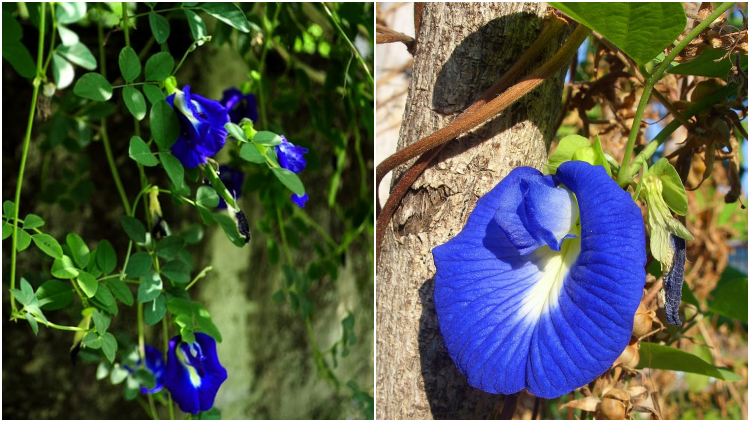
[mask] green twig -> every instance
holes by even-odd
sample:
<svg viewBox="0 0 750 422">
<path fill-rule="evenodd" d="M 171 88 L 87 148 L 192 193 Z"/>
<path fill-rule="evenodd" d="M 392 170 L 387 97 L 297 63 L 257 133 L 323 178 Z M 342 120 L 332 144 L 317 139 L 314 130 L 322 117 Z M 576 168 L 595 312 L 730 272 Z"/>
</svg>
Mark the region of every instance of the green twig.
<svg viewBox="0 0 750 422">
<path fill-rule="evenodd" d="M 46 3 L 42 3 L 41 8 L 39 30 L 39 34 L 36 76 L 33 81 L 33 90 L 30 110 L 27 122 L 26 132 L 24 137 L 22 153 L 17 182 L 14 204 L 14 216 L 12 237 L 11 260 L 10 285 L 11 290 L 15 288 L 16 262 L 18 235 L 18 219 L 25 166 L 28 154 L 36 107 L 39 91 L 39 87 L 44 76 L 42 69 L 42 61 L 44 49 L 45 22 L 46 10 Z M 17 308 L 15 298 L 11 294 L 11 303 L 12 315 L 16 314 Z"/>
<path fill-rule="evenodd" d="M 617 179 L 618 184 L 624 188 L 629 182 L 633 174 L 630 169 L 631 156 L 635 146 L 635 142 L 640 132 L 640 124 L 647 105 L 648 105 L 651 93 L 654 87 L 664 74 L 675 57 L 694 39 L 715 20 L 719 17 L 735 3 L 728 2 L 722 4 L 710 15 L 690 32 L 685 38 L 681 40 L 664 60 L 646 80 L 643 92 L 638 107 L 634 116 L 629 138 L 626 147 L 621 168 L 629 170 L 619 172 Z"/>
<path fill-rule="evenodd" d="M 653 154 L 658 148 L 676 129 L 680 127 L 681 123 L 677 119 L 673 120 L 658 133 L 636 157 L 630 165 L 629 172 L 632 175 L 636 173 Z M 737 91 L 738 86 L 734 84 L 730 84 L 718 90 L 692 106 L 681 114 L 686 120 L 694 116 L 703 110 L 708 108 L 723 98 L 728 96 Z"/>
<path fill-rule="evenodd" d="M 258 71 L 261 76 L 261 80 L 262 82 L 266 58 L 269 48 L 269 42 L 271 42 L 271 46 L 273 46 L 272 40 L 273 34 L 281 9 L 281 4 L 277 2 L 276 6 L 277 8 L 270 28 L 265 28 L 267 32 L 266 38 L 263 44 L 263 50 L 261 54 L 261 58 Z M 258 101 L 259 105 L 260 123 L 260 127 L 267 128 L 266 107 L 266 101 L 263 87 L 261 82 Z M 264 24 L 266 21 L 264 18 Z"/>
<path fill-rule="evenodd" d="M 364 60 L 357 49 L 349 39 L 346 35 L 343 30 L 340 26 L 337 19 L 333 15 L 325 3 L 321 3 L 323 8 L 330 18 L 339 33 L 344 39 L 347 43 L 355 56 L 364 70 L 366 74 L 371 87 L 374 86 L 374 81 L 372 76 Z"/>
</svg>

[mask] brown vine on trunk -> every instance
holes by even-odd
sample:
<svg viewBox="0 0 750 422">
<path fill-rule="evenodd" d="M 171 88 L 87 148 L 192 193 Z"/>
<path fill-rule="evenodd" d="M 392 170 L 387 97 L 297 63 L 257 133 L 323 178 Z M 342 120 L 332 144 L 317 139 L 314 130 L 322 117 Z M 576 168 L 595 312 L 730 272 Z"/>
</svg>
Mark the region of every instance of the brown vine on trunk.
<svg viewBox="0 0 750 422">
<path fill-rule="evenodd" d="M 470 387 L 447 354 L 438 327 L 432 298 L 435 267 L 432 260 L 431 250 L 457 234 L 465 224 L 478 199 L 492 188 L 513 168 L 520 166 L 542 167 L 561 102 L 564 69 L 498 116 L 447 145 L 438 156 L 437 163 L 423 173 L 405 196 L 386 229 L 377 269 L 377 419 L 473 418 L 482 420 L 502 406 L 501 398 Z M 546 5 L 542 3 L 429 3 L 424 5 L 414 60 L 414 69 L 399 141 L 400 149 L 445 126 L 477 99 L 515 62 L 537 37 L 542 27 Z M 539 59 L 539 64 L 550 58 L 560 45 L 552 43 Z M 394 182 L 408 167 L 402 166 L 394 170 Z"/>
</svg>

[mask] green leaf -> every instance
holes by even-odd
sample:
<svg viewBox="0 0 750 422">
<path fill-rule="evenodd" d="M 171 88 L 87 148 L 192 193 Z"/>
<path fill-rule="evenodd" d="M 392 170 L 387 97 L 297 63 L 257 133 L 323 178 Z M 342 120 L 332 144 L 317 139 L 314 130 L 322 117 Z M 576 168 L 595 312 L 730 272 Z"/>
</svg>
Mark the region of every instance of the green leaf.
<svg viewBox="0 0 750 422">
<path fill-rule="evenodd" d="M 148 389 L 152 389 L 155 388 L 156 382 L 154 376 L 150 371 L 143 368 L 140 368 L 133 373 L 134 377 L 138 382 L 139 384 Z"/>
<path fill-rule="evenodd" d="M 201 241 L 204 234 L 204 230 L 200 224 L 194 223 L 189 226 L 185 231 L 181 233 L 181 237 L 185 240 L 186 244 L 195 244 Z M 212 217 L 210 221 L 212 223 Z"/>
<path fill-rule="evenodd" d="M 170 25 L 168 19 L 154 12 L 150 12 L 148 16 L 149 16 L 149 23 L 150 27 L 155 39 L 159 44 L 163 44 L 168 38 L 170 34 Z"/>
<path fill-rule="evenodd" d="M 20 24 L 15 19 L 10 12 L 3 9 L 2 14 L 2 25 L 3 29 L 2 44 L 2 57 L 10 62 L 11 65 L 18 74 L 25 78 L 33 78 L 36 73 L 35 62 L 28 50 L 21 41 L 23 31 Z"/>
<path fill-rule="evenodd" d="M 67 307 L 72 301 L 72 295 L 73 291 L 71 287 L 64 283 L 57 280 L 48 280 L 39 287 L 36 294 L 39 306 L 44 310 L 58 310 Z"/>
<path fill-rule="evenodd" d="M 147 144 L 138 136 L 134 136 L 130 138 L 129 154 L 130 158 L 143 165 L 148 167 L 152 167 L 158 165 L 158 160 L 154 154 L 150 150 Z"/>
<path fill-rule="evenodd" d="M 88 332 L 84 337 L 82 341 L 83 346 L 88 348 L 95 349 L 100 349 L 102 345 L 101 337 L 97 333 L 93 332 Z"/>
<path fill-rule="evenodd" d="M 175 258 L 180 252 L 184 247 L 184 240 L 179 236 L 174 235 L 172 236 L 168 236 L 160 240 L 156 245 L 155 249 L 156 255 L 162 258 L 170 260 Z"/>
<path fill-rule="evenodd" d="M 29 230 L 43 226 L 45 224 L 44 220 L 40 217 L 34 214 L 28 214 L 24 219 L 23 228 Z"/>
<path fill-rule="evenodd" d="M 667 73 L 686 75 L 691 75 L 718 78 L 726 80 L 731 68 L 733 64 L 729 57 L 719 61 L 715 62 L 727 54 L 727 50 L 707 48 L 701 52 L 699 56 L 685 63 L 680 64 L 667 70 Z M 748 66 L 747 55 L 741 55 L 742 64 L 740 65 L 743 70 L 747 71 Z"/>
<path fill-rule="evenodd" d="M 82 238 L 78 235 L 74 233 L 69 233 L 66 238 L 66 242 L 69 248 L 73 258 L 80 268 L 84 268 L 88 265 L 90 257 L 90 252 L 88 247 Z"/>
<path fill-rule="evenodd" d="M 214 221 L 216 221 L 220 226 L 225 233 L 227 237 L 234 245 L 238 247 L 242 247 L 245 245 L 245 241 L 239 233 L 237 229 L 236 223 L 233 218 L 225 214 L 217 213 L 213 214 Z"/>
<path fill-rule="evenodd" d="M 593 144 L 594 154 L 595 152 L 595 157 L 593 165 L 600 165 L 604 167 L 610 177 L 612 176 L 612 172 L 609 164 L 604 154 L 600 140 L 598 135 L 597 135 Z"/>
<path fill-rule="evenodd" d="M 79 42 L 79 36 L 73 31 L 68 28 L 64 25 L 59 24 L 57 28 L 61 41 L 62 45 L 71 45 L 75 44 Z"/>
<path fill-rule="evenodd" d="M 279 180 L 283 184 L 294 193 L 301 196 L 304 195 L 305 191 L 304 187 L 301 181 L 298 176 L 294 173 L 286 169 L 282 168 L 271 168 L 272 172 Z"/>
<path fill-rule="evenodd" d="M 252 141 L 261 145 L 270 146 L 275 146 L 281 144 L 281 137 L 275 133 L 267 131 L 260 131 L 253 137 Z"/>
<path fill-rule="evenodd" d="M 167 303 L 167 308 L 177 319 L 178 325 L 188 325 L 188 332 L 197 331 L 207 334 L 219 342 L 223 340 L 218 329 L 213 323 L 209 312 L 198 302 L 192 302 L 188 299 L 178 298 L 171 298 Z M 183 337 L 186 342 L 187 340 Z"/>
<path fill-rule="evenodd" d="M 154 325 L 161 321 L 166 313 L 166 299 L 164 295 L 165 294 L 161 294 L 151 302 L 144 304 L 144 318 L 147 325 Z"/>
<path fill-rule="evenodd" d="M 119 364 L 115 364 L 112 368 L 110 374 L 110 381 L 113 385 L 117 385 L 121 383 L 128 377 L 129 373 L 127 369 L 122 368 Z"/>
<path fill-rule="evenodd" d="M 86 295 L 87 297 L 91 298 L 95 296 L 99 288 L 99 284 L 96 279 L 93 275 L 89 273 L 84 271 L 80 271 L 77 278 L 80 287 Z"/>
<path fill-rule="evenodd" d="M 94 298 L 92 298 L 92 302 L 96 304 L 100 308 L 105 310 L 113 315 L 117 315 L 118 311 L 115 299 L 110 290 L 106 285 L 99 285 L 97 292 Z"/>
<path fill-rule="evenodd" d="M 31 286 L 25 278 L 21 277 L 20 284 L 21 290 L 15 289 L 9 289 L 13 295 L 19 302 L 25 306 L 30 305 L 33 301 L 35 296 L 33 290 Z"/>
<path fill-rule="evenodd" d="M 138 252 L 131 256 L 126 268 L 126 274 L 128 278 L 132 279 L 139 278 L 147 273 L 150 268 L 151 268 L 152 262 L 150 255 L 146 252 Z"/>
<path fill-rule="evenodd" d="M 114 336 L 110 333 L 105 333 L 101 338 L 101 346 L 102 350 L 110 363 L 114 362 L 115 357 L 118 346 L 117 342 Z"/>
<path fill-rule="evenodd" d="M 105 275 L 111 273 L 115 268 L 117 264 L 117 257 L 115 252 L 111 244 L 108 240 L 102 240 L 97 247 L 97 252 L 96 256 L 97 264 L 99 268 Z"/>
<path fill-rule="evenodd" d="M 553 2 L 549 4 L 562 11 L 589 28 L 596 31 L 641 65 L 650 61 L 672 44 L 675 40 L 685 29 L 687 22 L 685 12 L 680 3 L 658 2 L 634 3 L 619 3 L 615 2 L 601 3 L 569 3 Z"/>
<path fill-rule="evenodd" d="M 234 137 L 234 138 L 243 142 L 249 142 L 242 128 L 237 125 L 233 123 L 229 122 L 224 125 L 225 129 L 229 132 L 230 135 Z"/>
<path fill-rule="evenodd" d="M 190 282 L 190 267 L 185 263 L 178 260 L 174 260 L 167 263 L 162 267 L 161 272 L 162 274 L 174 282 L 182 284 Z"/>
<path fill-rule="evenodd" d="M 71 45 L 62 45 L 57 48 L 57 52 L 67 59 L 69 61 L 88 70 L 95 70 L 98 62 L 87 46 L 79 42 Z"/>
<path fill-rule="evenodd" d="M 92 319 L 96 328 L 97 332 L 102 335 L 106 332 L 109 327 L 111 322 L 111 318 L 105 313 L 103 313 L 95 309 L 92 314 Z"/>
<path fill-rule="evenodd" d="M 52 58 L 52 69 L 53 77 L 58 89 L 64 89 L 70 86 L 75 78 L 75 70 L 71 63 L 59 54 L 55 53 Z"/>
<path fill-rule="evenodd" d="M 184 9 L 184 12 L 192 35 L 194 40 L 197 40 L 203 37 L 207 36 L 208 33 L 205 24 L 200 16 L 196 13 L 190 10 Z M 198 44 L 201 45 L 201 43 Z"/>
<path fill-rule="evenodd" d="M 153 104 L 150 114 L 151 133 L 156 143 L 161 151 L 168 151 L 180 135 L 180 124 L 174 110 L 167 102 L 163 100 Z"/>
<path fill-rule="evenodd" d="M 91 72 L 85 74 L 79 78 L 74 87 L 73 92 L 80 97 L 96 101 L 107 101 L 112 97 L 113 87 L 102 75 L 98 73 Z"/>
<path fill-rule="evenodd" d="M 201 5 L 201 9 L 210 15 L 218 19 L 226 24 L 246 33 L 250 32 L 250 25 L 244 13 L 240 8 L 233 3 L 225 2 L 210 2 Z"/>
<path fill-rule="evenodd" d="M 261 154 L 256 145 L 252 143 L 246 143 L 241 146 L 240 152 L 240 157 L 250 162 L 259 164 L 267 162 L 265 156 Z"/>
<path fill-rule="evenodd" d="M 140 122 L 146 116 L 147 106 L 143 94 L 136 88 L 132 86 L 124 86 L 122 94 L 123 100 L 129 112 Z"/>
<path fill-rule="evenodd" d="M 133 305 L 134 299 L 132 293 L 126 284 L 122 281 L 116 278 L 112 278 L 107 280 L 107 284 L 114 296 L 124 304 L 128 306 Z"/>
<path fill-rule="evenodd" d="M 85 16 L 87 8 L 87 4 L 84 2 L 60 2 L 57 6 L 55 15 L 58 23 L 64 24 L 75 23 Z"/>
<path fill-rule="evenodd" d="M 77 277 L 79 273 L 79 271 L 74 265 L 72 260 L 68 256 L 64 255 L 60 259 L 56 259 L 53 264 L 51 271 L 51 274 L 55 277 L 61 279 L 71 279 Z"/>
<path fill-rule="evenodd" d="M 22 251 L 26 249 L 30 244 L 32 240 L 30 235 L 26 231 L 19 228 L 17 232 L 17 243 L 16 247 L 17 251 Z"/>
<path fill-rule="evenodd" d="M 146 231 L 142 223 L 136 218 L 125 215 L 120 218 L 120 222 L 123 228 L 130 238 L 137 243 L 145 243 L 146 239 Z"/>
<path fill-rule="evenodd" d="M 138 291 L 137 299 L 139 303 L 144 303 L 153 300 L 162 293 L 163 283 L 159 274 L 153 271 L 150 271 L 140 279 L 141 280 Z"/>
<path fill-rule="evenodd" d="M 184 185 L 184 169 L 180 161 L 168 152 L 163 152 L 159 154 L 163 166 L 169 177 L 174 185 L 179 189 Z"/>
<path fill-rule="evenodd" d="M 714 301 L 712 302 L 709 310 L 714 313 L 738 320 L 747 324 L 748 320 L 748 278 L 740 278 L 728 282 L 719 288 L 714 295 Z"/>
<path fill-rule="evenodd" d="M 118 60 L 120 70 L 124 80 L 127 82 L 131 82 L 139 76 L 141 72 L 141 64 L 137 54 L 133 48 L 126 46 L 120 52 Z"/>
<path fill-rule="evenodd" d="M 588 139 L 578 135 L 569 135 L 560 140 L 555 151 L 548 159 L 548 164 L 544 166 L 545 174 L 555 174 L 558 167 L 564 162 L 572 160 L 574 154 L 579 148 L 592 146 Z"/>
<path fill-rule="evenodd" d="M 43 252 L 51 257 L 55 259 L 62 259 L 64 255 L 61 247 L 57 240 L 53 237 L 49 235 L 45 234 L 33 234 L 32 239 L 38 248 Z"/>
<path fill-rule="evenodd" d="M 25 313 L 24 316 L 29 323 L 35 335 L 39 334 L 38 333 L 38 323 L 30 313 Z"/>
<path fill-rule="evenodd" d="M 2 221 L 2 240 L 4 240 L 8 238 L 12 235 L 13 227 L 11 224 L 6 221 Z"/>
<path fill-rule="evenodd" d="M 679 175 L 676 170 L 665 158 L 662 158 L 650 168 L 648 174 L 652 174 L 657 176 L 661 180 L 663 189 L 662 196 L 669 208 L 679 215 L 686 215 L 688 205 L 686 192 Z"/>
<path fill-rule="evenodd" d="M 154 85 L 143 85 L 142 88 L 148 101 L 153 105 L 167 98 L 167 96 L 158 86 Z"/>
<path fill-rule="evenodd" d="M 210 208 L 214 208 L 218 205 L 219 201 L 219 197 L 215 190 L 211 186 L 203 186 L 199 187 L 196 193 L 196 203 L 205 207 Z"/>
<path fill-rule="evenodd" d="M 640 363 L 636 369 L 642 369 L 648 367 L 655 369 L 664 369 L 706 375 L 727 381 L 735 381 L 741 379 L 736 373 L 724 368 L 718 368 L 706 362 L 699 357 L 679 349 L 674 348 L 653 343 L 641 342 L 639 353 L 640 355 Z"/>
<path fill-rule="evenodd" d="M 700 305 L 697 299 L 694 295 L 687 283 L 683 282 L 682 289 L 682 302 L 693 305 L 700 311 Z"/>
<path fill-rule="evenodd" d="M 145 67 L 145 76 L 147 81 L 161 81 L 170 76 L 172 71 L 174 68 L 174 59 L 168 52 L 160 52 L 150 57 L 147 61 Z"/>
</svg>

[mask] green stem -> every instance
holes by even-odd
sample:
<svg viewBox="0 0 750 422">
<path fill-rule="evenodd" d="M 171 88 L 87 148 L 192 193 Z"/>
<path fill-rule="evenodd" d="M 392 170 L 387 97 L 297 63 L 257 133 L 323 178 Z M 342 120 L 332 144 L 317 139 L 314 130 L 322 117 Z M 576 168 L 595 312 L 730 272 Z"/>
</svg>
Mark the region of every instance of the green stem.
<svg viewBox="0 0 750 422">
<path fill-rule="evenodd" d="M 289 250 L 286 237 L 284 226 L 282 218 L 281 209 L 276 205 L 276 211 L 279 227 L 280 233 L 282 240 L 282 244 L 286 259 L 289 266 L 293 265 L 292 259 Z"/>
<path fill-rule="evenodd" d="M 43 324 L 50 328 L 52 328 L 64 331 L 79 332 L 86 332 L 90 330 L 75 326 L 65 326 L 56 324 L 48 321 L 46 322 L 38 317 L 34 316 L 34 319 L 38 322 Z"/>
<path fill-rule="evenodd" d="M 14 204 L 14 219 L 13 224 L 11 258 L 10 289 L 15 288 L 16 262 L 18 235 L 18 220 L 20 205 L 20 200 L 26 163 L 29 147 L 37 101 L 39 92 L 39 87 L 44 76 L 42 69 L 42 61 L 44 49 L 45 22 L 46 10 L 46 3 L 42 3 L 40 18 L 37 63 L 37 68 L 36 75 L 33 82 L 33 90 L 30 110 L 27 122 L 26 132 L 24 137 L 22 153 L 17 182 Z M 17 310 L 17 306 L 15 302 L 15 298 L 11 294 L 11 302 L 12 316 Z"/>
<path fill-rule="evenodd" d="M 665 140 L 681 125 L 679 121 L 675 119 L 662 129 L 646 146 L 635 158 L 629 168 L 629 174 L 634 175 L 641 168 Z M 685 119 L 689 119 L 703 110 L 710 108 L 713 104 L 737 91 L 738 86 L 734 84 L 730 84 L 718 90 L 692 106 L 681 114 Z"/>
<path fill-rule="evenodd" d="M 113 156 L 107 132 L 106 123 L 106 119 L 101 119 L 100 124 L 101 125 L 100 132 L 102 137 L 102 141 L 109 166 L 117 189 L 123 204 L 126 214 L 131 215 L 131 207 L 120 178 Z"/>
<path fill-rule="evenodd" d="M 346 35 L 343 30 L 339 25 L 338 21 L 332 14 L 325 3 L 321 3 L 323 8 L 328 15 L 341 36 L 342 36 L 349 46 L 355 56 L 364 70 L 366 74 L 370 84 L 370 86 L 374 86 L 374 81 L 369 69 L 363 59 L 356 47 L 353 44 Z"/>
<path fill-rule="evenodd" d="M 715 20 L 719 17 L 735 3 L 727 2 L 719 6 L 716 10 L 697 26 L 682 40 L 675 47 L 665 59 L 654 71 L 651 76 L 647 78 L 641 98 L 632 123 L 630 134 L 624 155 L 621 168 L 629 170 L 619 172 L 617 181 L 622 188 L 627 186 L 633 174 L 630 170 L 631 155 L 632 155 L 636 140 L 640 131 L 640 124 L 652 91 L 654 87 L 664 74 L 675 57 L 694 39 Z"/>
</svg>

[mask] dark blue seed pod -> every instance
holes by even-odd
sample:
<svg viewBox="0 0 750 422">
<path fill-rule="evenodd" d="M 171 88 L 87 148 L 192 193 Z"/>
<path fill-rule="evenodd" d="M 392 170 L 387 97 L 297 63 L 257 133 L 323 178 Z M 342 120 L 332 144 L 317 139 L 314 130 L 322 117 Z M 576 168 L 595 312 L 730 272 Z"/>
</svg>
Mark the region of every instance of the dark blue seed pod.
<svg viewBox="0 0 750 422">
<path fill-rule="evenodd" d="M 670 233 L 670 246 L 673 251 L 674 255 L 672 263 L 664 279 L 665 301 L 665 310 L 668 322 L 673 325 L 680 326 L 683 325 L 679 318 L 679 308 L 682 292 L 682 287 L 684 280 L 684 269 L 686 253 L 686 244 L 685 240 Z"/>
</svg>

